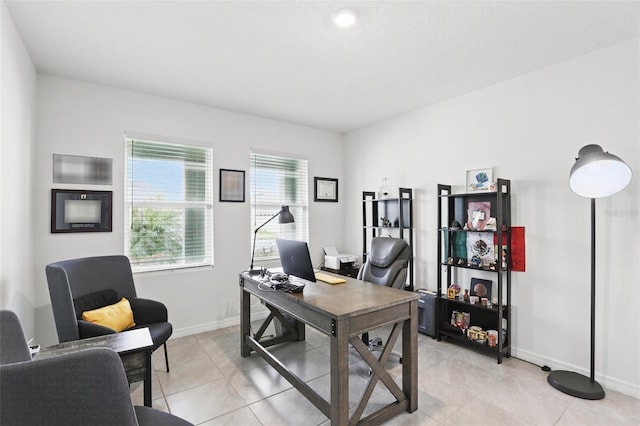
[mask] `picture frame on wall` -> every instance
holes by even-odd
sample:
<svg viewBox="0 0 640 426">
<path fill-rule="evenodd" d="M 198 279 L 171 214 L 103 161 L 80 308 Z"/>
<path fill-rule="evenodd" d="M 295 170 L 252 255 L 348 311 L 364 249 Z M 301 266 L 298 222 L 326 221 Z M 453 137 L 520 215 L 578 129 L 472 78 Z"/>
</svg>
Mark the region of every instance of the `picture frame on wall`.
<svg viewBox="0 0 640 426">
<path fill-rule="evenodd" d="M 470 192 L 485 191 L 495 191 L 495 184 L 493 176 L 493 168 L 489 167 L 490 168 L 485 168 L 470 170 L 466 171 L 466 190 Z"/>
<path fill-rule="evenodd" d="M 112 232 L 112 191 L 73 190 L 65 189 L 51 189 L 51 233 L 101 232 Z"/>
<path fill-rule="evenodd" d="M 73 184 L 112 185 L 112 166 L 113 160 L 110 158 L 105 158 L 58 154 L 53 154 L 53 183 Z"/>
<path fill-rule="evenodd" d="M 314 177 L 314 201 L 321 202 L 338 202 L 338 179 L 334 178 L 318 177 Z"/>
<path fill-rule="evenodd" d="M 219 202 L 245 202 L 245 170 L 224 169 L 220 169 L 219 174 L 219 182 L 220 186 L 219 191 Z"/>
</svg>

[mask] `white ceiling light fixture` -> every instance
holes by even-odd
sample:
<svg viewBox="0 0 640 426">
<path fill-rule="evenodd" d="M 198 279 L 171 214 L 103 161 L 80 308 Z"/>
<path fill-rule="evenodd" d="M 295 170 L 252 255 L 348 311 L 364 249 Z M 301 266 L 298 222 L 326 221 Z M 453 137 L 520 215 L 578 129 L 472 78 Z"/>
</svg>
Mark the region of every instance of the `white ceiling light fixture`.
<svg viewBox="0 0 640 426">
<path fill-rule="evenodd" d="M 331 15 L 331 19 L 336 26 L 343 29 L 348 29 L 354 26 L 358 19 L 358 13 L 353 9 L 348 8 L 344 8 L 336 11 Z"/>
</svg>

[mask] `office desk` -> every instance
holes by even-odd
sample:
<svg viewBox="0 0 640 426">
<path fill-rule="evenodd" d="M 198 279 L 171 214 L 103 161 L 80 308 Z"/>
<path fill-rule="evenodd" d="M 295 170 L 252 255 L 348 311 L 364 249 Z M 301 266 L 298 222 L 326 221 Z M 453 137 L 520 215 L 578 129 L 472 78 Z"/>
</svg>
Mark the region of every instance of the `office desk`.
<svg viewBox="0 0 640 426">
<path fill-rule="evenodd" d="M 241 356 L 246 357 L 254 351 L 261 356 L 324 414 L 330 419 L 332 425 L 363 424 L 379 424 L 404 411 L 414 412 L 417 408 L 417 301 L 419 296 L 414 293 L 390 288 L 348 278 L 345 284 L 331 285 L 323 282 L 307 283 L 303 293 L 292 294 L 260 289 L 258 277 L 252 277 L 243 272 L 239 278 L 241 305 Z M 265 348 L 285 341 L 304 340 L 304 324 L 310 325 L 330 337 L 331 381 L 330 401 L 326 401 L 269 352 Z M 370 366 L 372 373 L 368 385 L 358 406 L 349 420 L 349 368 L 348 357 L 350 344 Z M 378 359 L 371 353 L 360 337 L 364 332 L 386 325 L 394 325 L 386 344 Z M 402 364 L 402 390 L 383 367 L 399 334 L 402 334 L 403 359 Z M 382 381 L 397 400 L 362 419 L 361 416 L 378 381 Z M 262 325 L 252 337 L 250 330 L 250 298 L 251 294 L 263 301 L 270 312 Z M 263 333 L 274 318 L 280 319 L 288 333 L 268 339 L 263 339 Z M 284 312 L 295 319 L 295 324 L 283 317 Z"/>
<path fill-rule="evenodd" d="M 44 348 L 37 354 L 36 358 L 46 358 L 90 348 L 106 348 L 111 349 L 118 353 L 123 363 L 126 375 L 129 383 L 144 381 L 144 406 L 152 407 L 151 380 L 152 371 L 151 358 L 151 352 L 153 344 L 148 328 L 141 328 L 105 335 L 61 343 L 57 345 Z"/>
</svg>

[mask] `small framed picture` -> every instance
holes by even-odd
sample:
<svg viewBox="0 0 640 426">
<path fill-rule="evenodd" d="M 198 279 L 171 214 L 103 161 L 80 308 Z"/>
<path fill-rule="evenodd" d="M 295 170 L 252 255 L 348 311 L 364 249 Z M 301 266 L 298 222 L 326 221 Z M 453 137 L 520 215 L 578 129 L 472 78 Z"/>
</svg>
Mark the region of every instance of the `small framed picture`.
<svg viewBox="0 0 640 426">
<path fill-rule="evenodd" d="M 470 296 L 476 296 L 481 299 L 484 298 L 491 300 L 492 286 L 492 282 L 491 280 L 476 278 L 471 278 L 470 289 Z"/>
<path fill-rule="evenodd" d="M 485 229 L 491 218 L 491 201 L 472 201 L 467 204 L 467 228 L 470 230 L 485 230 Z"/>
<path fill-rule="evenodd" d="M 245 171 L 241 170 L 224 169 L 220 169 L 219 180 L 220 184 L 219 195 L 219 201 L 224 202 L 245 202 Z"/>
<path fill-rule="evenodd" d="M 492 168 L 485 168 L 481 169 L 470 170 L 466 172 L 466 187 L 467 191 L 471 192 L 480 191 L 495 191 L 495 185 L 493 177 L 493 172 Z"/>
<path fill-rule="evenodd" d="M 449 287 L 447 290 L 447 298 L 451 299 L 455 299 L 456 297 L 456 289 L 453 287 Z"/>
<path fill-rule="evenodd" d="M 338 179 L 330 178 L 318 177 L 314 177 L 314 201 L 325 202 L 338 202 Z"/>
</svg>

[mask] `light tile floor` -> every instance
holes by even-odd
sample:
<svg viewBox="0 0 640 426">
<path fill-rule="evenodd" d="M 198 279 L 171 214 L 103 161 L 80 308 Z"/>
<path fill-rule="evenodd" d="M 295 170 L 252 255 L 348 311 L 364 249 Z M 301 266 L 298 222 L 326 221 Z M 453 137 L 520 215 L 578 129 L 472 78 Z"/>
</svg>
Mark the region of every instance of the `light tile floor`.
<svg viewBox="0 0 640 426">
<path fill-rule="evenodd" d="M 444 341 L 438 342 L 430 337 L 419 334 L 418 380 L 419 388 L 418 411 L 400 415 L 389 421 L 390 425 L 640 425 L 640 400 L 609 390 L 602 401 L 588 401 L 566 395 L 552 388 L 546 381 L 547 374 L 537 366 L 514 358 L 505 359 L 499 366 L 493 358 Z M 255 354 L 243 359 L 239 353 L 239 326 L 169 340 L 168 345 L 171 372 L 164 371 L 164 354 L 160 349 L 153 354 L 154 370 L 152 380 L 153 406 L 181 417 L 195 424 L 207 426 L 228 425 L 248 426 L 253 425 L 329 425 L 329 420 L 263 360 Z M 272 352 L 323 397 L 329 399 L 329 342 L 327 337 L 307 326 L 307 340 L 273 347 Z M 354 352 L 350 359 L 350 399 L 353 410 L 368 381 L 368 369 Z M 380 384 L 372 396 L 369 405 L 374 409 L 391 402 L 391 394 Z M 132 398 L 135 404 L 142 405 L 142 385 L 132 385 Z M 395 359 L 386 365 L 397 382 L 402 368 Z"/>
</svg>

